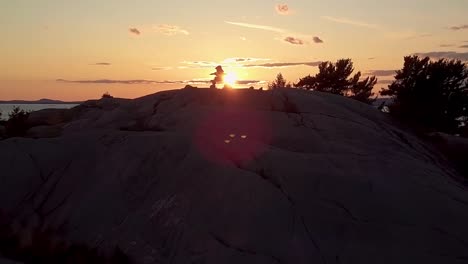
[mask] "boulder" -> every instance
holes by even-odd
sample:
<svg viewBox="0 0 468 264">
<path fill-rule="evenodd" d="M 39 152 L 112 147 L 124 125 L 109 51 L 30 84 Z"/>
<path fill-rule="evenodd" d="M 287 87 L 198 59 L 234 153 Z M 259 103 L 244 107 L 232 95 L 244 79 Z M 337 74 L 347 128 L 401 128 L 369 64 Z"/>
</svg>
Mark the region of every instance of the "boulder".
<svg viewBox="0 0 468 264">
<path fill-rule="evenodd" d="M 44 110 L 35 111 L 30 113 L 27 120 L 27 125 L 30 127 L 44 125 L 56 125 L 62 123 L 67 122 L 71 120 L 72 116 L 67 114 L 70 111 L 67 109 L 42 109 Z"/>
<path fill-rule="evenodd" d="M 18 262 L 6 259 L 0 257 L 0 264 L 20 264 L 20 262 Z"/>
<path fill-rule="evenodd" d="M 439 132 L 433 133 L 427 135 L 434 144 L 453 164 L 458 170 L 462 176 L 463 176 L 461 180 L 468 183 L 468 138 L 450 135 L 444 133 Z"/>
<path fill-rule="evenodd" d="M 5 126 L 1 125 L 0 126 L 0 139 L 6 137 L 6 130 Z"/>
<path fill-rule="evenodd" d="M 33 138 L 50 138 L 59 137 L 62 133 L 62 128 L 59 124 L 54 126 L 36 126 L 29 129 L 26 133 L 26 137 Z"/>
</svg>

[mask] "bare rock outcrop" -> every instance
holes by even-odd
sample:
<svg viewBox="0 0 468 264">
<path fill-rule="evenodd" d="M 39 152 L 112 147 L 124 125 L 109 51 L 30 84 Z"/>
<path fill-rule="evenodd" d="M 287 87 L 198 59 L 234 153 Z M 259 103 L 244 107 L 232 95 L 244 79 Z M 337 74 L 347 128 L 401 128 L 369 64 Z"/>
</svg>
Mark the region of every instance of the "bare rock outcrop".
<svg viewBox="0 0 468 264">
<path fill-rule="evenodd" d="M 457 179 L 457 174 L 437 152 L 415 137 L 397 126 L 384 114 L 368 105 L 335 95 L 297 90 L 258 91 L 254 90 L 183 89 L 163 92 L 136 99 L 111 103 L 95 102 L 70 111 L 80 112 L 63 125 L 62 136 L 37 140 L 16 138 L 0 141 L 0 209 L 19 222 L 39 227 L 61 230 L 66 239 L 82 242 L 102 250 L 112 250 L 116 244 L 138 263 L 432 263 L 461 263 L 468 258 L 468 192 Z"/>
</svg>

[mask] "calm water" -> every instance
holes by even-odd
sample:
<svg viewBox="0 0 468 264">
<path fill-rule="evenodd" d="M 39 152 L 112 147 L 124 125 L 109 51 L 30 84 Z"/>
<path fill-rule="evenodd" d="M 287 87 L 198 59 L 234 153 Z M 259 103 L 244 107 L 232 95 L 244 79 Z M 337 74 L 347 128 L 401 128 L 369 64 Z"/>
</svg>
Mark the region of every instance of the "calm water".
<svg viewBox="0 0 468 264">
<path fill-rule="evenodd" d="M 56 109 L 68 109 L 76 106 L 76 104 L 0 104 L 0 111 L 1 115 L 0 119 L 6 119 L 8 118 L 8 114 L 12 111 L 15 106 L 17 106 L 27 111 L 35 111 L 43 109 L 47 109 L 51 108 Z"/>
</svg>

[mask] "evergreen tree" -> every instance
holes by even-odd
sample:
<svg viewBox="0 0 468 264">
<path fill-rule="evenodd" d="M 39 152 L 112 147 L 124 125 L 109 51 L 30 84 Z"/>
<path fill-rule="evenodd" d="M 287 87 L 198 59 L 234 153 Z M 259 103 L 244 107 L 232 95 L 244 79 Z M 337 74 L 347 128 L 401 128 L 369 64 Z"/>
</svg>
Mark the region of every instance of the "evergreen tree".
<svg viewBox="0 0 468 264">
<path fill-rule="evenodd" d="M 374 76 L 365 78 L 364 80 L 360 81 L 359 80 L 361 74 L 359 73 L 354 76 L 358 79 L 357 81 L 353 80 L 353 84 L 350 90 L 350 94 L 351 93 L 350 97 L 354 99 L 368 104 L 372 104 L 376 99 L 374 98 L 374 94 L 372 91 L 374 87 L 377 82 L 377 78 Z"/>
<path fill-rule="evenodd" d="M 271 90 L 279 88 L 285 88 L 286 86 L 286 81 L 281 73 L 278 73 L 275 80 L 273 82 L 268 84 L 268 88 Z"/>
<path fill-rule="evenodd" d="M 394 102 L 390 107 L 391 112 L 402 119 L 413 122 L 421 126 L 450 133 L 455 133 L 458 129 L 459 122 L 457 118 L 468 115 L 468 70 L 465 63 L 459 60 L 450 60 L 442 59 L 435 61 L 431 61 L 429 57 L 423 58 L 416 56 L 408 56 L 404 58 L 404 65 L 402 69 L 397 71 L 394 82 L 385 89 L 382 89 L 381 94 L 394 97 Z"/>
<path fill-rule="evenodd" d="M 361 72 L 358 72 L 352 76 L 354 69 L 352 59 L 339 59 L 336 63 L 328 62 L 322 62 L 319 66 L 319 72 L 314 76 L 309 75 L 302 78 L 299 81 L 295 86 L 322 92 L 326 92 L 350 97 L 363 102 L 370 104 L 375 100 L 370 97 L 373 97 L 372 89 L 377 82 L 377 78 L 375 76 L 369 77 L 361 81 Z"/>
</svg>

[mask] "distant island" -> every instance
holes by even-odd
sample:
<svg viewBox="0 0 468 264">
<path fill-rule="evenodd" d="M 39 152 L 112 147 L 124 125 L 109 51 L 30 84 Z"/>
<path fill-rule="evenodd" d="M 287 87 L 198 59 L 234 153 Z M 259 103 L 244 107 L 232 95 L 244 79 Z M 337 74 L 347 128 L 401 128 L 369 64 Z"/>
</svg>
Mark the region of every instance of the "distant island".
<svg viewBox="0 0 468 264">
<path fill-rule="evenodd" d="M 4 101 L 0 101 L 0 104 L 78 104 L 83 103 L 79 101 L 71 102 L 67 102 L 58 100 L 48 99 L 41 99 L 39 100 L 34 101 L 18 100 Z"/>
</svg>

